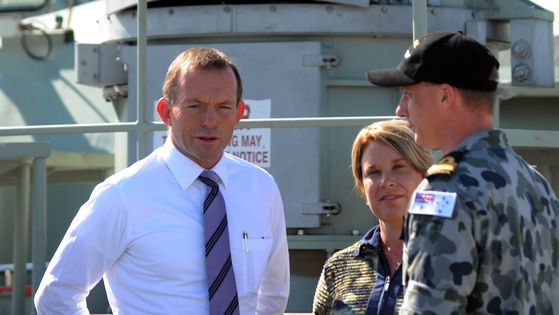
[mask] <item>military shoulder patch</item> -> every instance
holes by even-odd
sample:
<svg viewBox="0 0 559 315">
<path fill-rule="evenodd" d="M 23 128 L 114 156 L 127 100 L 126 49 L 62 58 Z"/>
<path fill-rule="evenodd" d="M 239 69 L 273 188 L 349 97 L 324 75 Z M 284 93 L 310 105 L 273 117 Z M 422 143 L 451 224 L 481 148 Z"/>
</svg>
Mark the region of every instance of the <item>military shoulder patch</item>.
<svg viewBox="0 0 559 315">
<path fill-rule="evenodd" d="M 415 191 L 412 197 L 412 201 L 408 211 L 411 214 L 416 214 L 436 216 L 449 218 L 452 217 L 454 210 L 454 206 L 456 202 L 457 195 L 456 193 L 436 191 Z"/>
<path fill-rule="evenodd" d="M 435 164 L 430 167 L 426 173 L 426 177 L 437 175 L 451 175 L 455 170 L 459 162 L 463 155 L 463 152 L 451 152 L 442 158 Z"/>
</svg>

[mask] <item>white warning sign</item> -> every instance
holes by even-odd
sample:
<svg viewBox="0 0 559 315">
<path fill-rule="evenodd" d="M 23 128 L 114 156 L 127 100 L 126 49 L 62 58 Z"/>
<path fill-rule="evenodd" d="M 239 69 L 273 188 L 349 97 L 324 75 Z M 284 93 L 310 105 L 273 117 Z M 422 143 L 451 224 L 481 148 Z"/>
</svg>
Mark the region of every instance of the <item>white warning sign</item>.
<svg viewBox="0 0 559 315">
<path fill-rule="evenodd" d="M 262 167 L 269 167 L 271 162 L 271 132 L 270 128 L 238 128 L 235 129 L 231 140 L 225 151 L 245 160 Z M 245 104 L 245 108 L 242 119 L 259 118 L 271 118 L 271 100 L 244 100 Z"/>
</svg>

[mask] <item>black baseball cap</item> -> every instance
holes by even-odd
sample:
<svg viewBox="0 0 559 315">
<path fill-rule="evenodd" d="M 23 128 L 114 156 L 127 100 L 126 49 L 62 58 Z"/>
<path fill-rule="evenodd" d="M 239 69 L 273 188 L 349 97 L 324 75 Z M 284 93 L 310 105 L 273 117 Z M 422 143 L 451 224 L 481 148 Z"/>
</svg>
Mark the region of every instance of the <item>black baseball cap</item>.
<svg viewBox="0 0 559 315">
<path fill-rule="evenodd" d="M 386 87 L 393 87 L 410 85 L 423 81 L 440 84 L 446 83 L 458 88 L 491 92 L 496 90 L 498 82 L 498 74 L 499 62 L 489 49 L 471 37 L 459 32 L 434 32 L 415 40 L 405 53 L 404 57 L 397 68 L 373 70 L 369 70 L 366 75 L 369 81 L 376 85 Z"/>
</svg>

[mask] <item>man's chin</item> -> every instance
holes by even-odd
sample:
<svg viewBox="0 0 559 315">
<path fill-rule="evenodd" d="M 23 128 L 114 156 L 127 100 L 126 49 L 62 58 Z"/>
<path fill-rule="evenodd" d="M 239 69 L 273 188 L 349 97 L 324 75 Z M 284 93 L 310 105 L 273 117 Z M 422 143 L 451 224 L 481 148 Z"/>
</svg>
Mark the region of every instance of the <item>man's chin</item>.
<svg viewBox="0 0 559 315">
<path fill-rule="evenodd" d="M 415 142 L 419 145 L 427 149 L 434 150 L 439 148 L 435 145 L 431 144 L 426 141 L 424 141 L 422 137 L 418 136 L 417 132 L 414 137 Z"/>
</svg>

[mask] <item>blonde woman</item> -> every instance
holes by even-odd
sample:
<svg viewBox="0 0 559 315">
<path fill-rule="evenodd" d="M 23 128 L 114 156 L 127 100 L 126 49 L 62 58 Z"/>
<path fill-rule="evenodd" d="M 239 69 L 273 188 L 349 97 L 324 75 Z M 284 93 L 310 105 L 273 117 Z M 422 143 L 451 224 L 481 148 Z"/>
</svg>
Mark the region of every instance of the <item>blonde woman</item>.
<svg viewBox="0 0 559 315">
<path fill-rule="evenodd" d="M 407 122 L 402 120 L 378 121 L 362 129 L 357 135 L 353 144 L 351 156 L 352 169 L 356 188 L 365 199 L 367 204 L 380 223 L 366 233 L 362 239 L 346 248 L 337 252 L 328 259 L 323 268 L 316 290 L 313 305 L 313 314 L 397 314 L 403 298 L 402 275 L 401 267 L 403 244 L 401 236 L 404 215 L 413 192 L 432 163 L 432 157 L 429 151 L 415 143 L 413 131 L 409 127 Z"/>
</svg>

